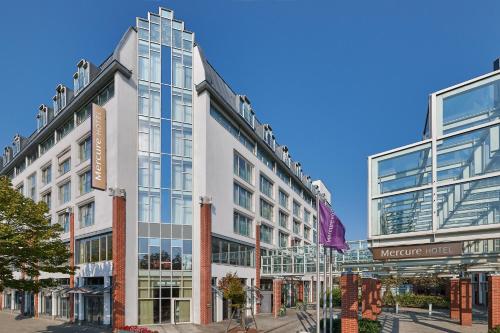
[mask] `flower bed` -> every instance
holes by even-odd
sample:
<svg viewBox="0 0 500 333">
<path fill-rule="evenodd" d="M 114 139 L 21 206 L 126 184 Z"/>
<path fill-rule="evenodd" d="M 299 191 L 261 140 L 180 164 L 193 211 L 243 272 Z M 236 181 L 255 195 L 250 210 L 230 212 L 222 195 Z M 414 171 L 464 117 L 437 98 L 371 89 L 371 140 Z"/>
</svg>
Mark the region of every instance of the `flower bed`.
<svg viewBox="0 0 500 333">
<path fill-rule="evenodd" d="M 154 331 L 146 327 L 136 326 L 125 326 L 117 329 L 117 333 L 135 332 L 136 333 L 158 333 L 158 331 Z"/>
</svg>

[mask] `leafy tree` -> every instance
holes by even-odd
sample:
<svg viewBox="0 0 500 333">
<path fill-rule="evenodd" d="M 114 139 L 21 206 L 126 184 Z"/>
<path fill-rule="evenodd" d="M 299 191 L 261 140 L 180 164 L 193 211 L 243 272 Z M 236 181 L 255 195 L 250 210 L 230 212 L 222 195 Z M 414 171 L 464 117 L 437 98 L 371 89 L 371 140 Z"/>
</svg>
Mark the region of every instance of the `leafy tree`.
<svg viewBox="0 0 500 333">
<path fill-rule="evenodd" d="M 48 210 L 47 205 L 43 202 L 36 203 L 13 189 L 8 178 L 0 175 L 0 291 L 7 287 L 28 291 L 38 292 L 41 288 L 54 285 L 55 281 L 49 279 L 39 280 L 40 272 L 72 274 L 75 270 L 69 266 L 70 253 L 68 246 L 59 239 L 63 228 L 58 224 L 51 225 L 50 220 L 47 216 Z M 14 272 L 21 272 L 19 279 L 14 277 Z"/>
</svg>

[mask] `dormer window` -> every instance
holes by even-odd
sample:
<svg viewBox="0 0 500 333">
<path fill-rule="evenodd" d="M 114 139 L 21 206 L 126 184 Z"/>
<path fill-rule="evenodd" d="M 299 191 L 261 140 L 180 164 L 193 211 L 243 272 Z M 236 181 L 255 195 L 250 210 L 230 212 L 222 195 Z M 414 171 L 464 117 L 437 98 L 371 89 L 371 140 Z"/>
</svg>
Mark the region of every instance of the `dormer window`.
<svg viewBox="0 0 500 333">
<path fill-rule="evenodd" d="M 240 96 L 239 111 L 240 114 L 252 128 L 254 128 L 255 116 L 255 114 L 252 108 L 251 108 L 249 99 L 245 96 Z"/>
<path fill-rule="evenodd" d="M 4 159 L 4 165 L 8 163 L 12 160 L 13 154 L 12 147 L 5 147 L 4 150 L 4 156 L 3 161 Z"/>
<path fill-rule="evenodd" d="M 89 62 L 83 59 L 82 58 L 77 65 L 77 72 L 73 75 L 74 83 L 74 88 L 75 94 L 76 94 L 88 85 L 90 81 L 90 68 L 91 66 Z"/>
<path fill-rule="evenodd" d="M 302 165 L 298 162 L 296 162 L 295 165 L 295 172 L 296 176 L 300 178 L 301 180 L 302 178 L 303 174 L 301 166 Z"/>
<path fill-rule="evenodd" d="M 72 96 L 71 95 L 72 91 L 63 85 L 61 84 L 56 87 L 56 94 L 53 98 L 53 105 L 55 114 L 57 114 L 64 108 L 65 108 L 69 100 Z"/>
<path fill-rule="evenodd" d="M 45 104 L 41 104 L 43 105 L 40 105 L 39 110 L 37 117 L 37 126 L 38 130 L 40 130 L 47 125 L 49 121 L 53 119 L 53 114 L 52 109 L 51 109 L 47 106 Z"/>
<path fill-rule="evenodd" d="M 275 149 L 275 138 L 272 132 L 272 130 L 270 126 L 268 125 L 264 125 L 264 140 L 274 151 Z"/>
<path fill-rule="evenodd" d="M 13 156 L 16 156 L 21 150 L 21 137 L 18 133 L 14 138 L 13 143 Z"/>
<path fill-rule="evenodd" d="M 282 159 L 289 168 L 291 164 L 291 158 L 287 147 L 285 146 L 283 146 L 282 155 Z"/>
</svg>

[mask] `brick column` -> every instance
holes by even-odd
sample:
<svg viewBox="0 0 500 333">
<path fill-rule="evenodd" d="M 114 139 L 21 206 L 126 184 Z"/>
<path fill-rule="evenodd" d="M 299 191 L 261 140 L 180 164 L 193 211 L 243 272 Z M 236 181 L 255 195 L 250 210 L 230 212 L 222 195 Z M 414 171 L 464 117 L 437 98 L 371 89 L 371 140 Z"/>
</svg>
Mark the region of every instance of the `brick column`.
<svg viewBox="0 0 500 333">
<path fill-rule="evenodd" d="M 298 293 L 298 299 L 305 303 L 306 303 L 307 300 L 304 299 L 304 281 L 299 281 L 298 284 L 298 290 L 297 295 Z"/>
<path fill-rule="evenodd" d="M 203 326 L 212 322 L 211 309 L 211 297 L 212 293 L 211 288 L 211 259 L 212 253 L 211 240 L 212 220 L 211 222 L 212 212 L 212 204 L 208 198 L 203 198 L 201 203 L 200 226 L 200 322 Z"/>
<path fill-rule="evenodd" d="M 488 278 L 488 329 L 492 329 L 500 325 L 500 275 L 490 275 Z"/>
<path fill-rule="evenodd" d="M 371 278 L 362 278 L 362 296 L 361 294 L 362 300 L 362 318 L 372 320 L 373 318 L 372 305 L 373 297 L 373 293 L 372 289 L 373 285 L 372 280 Z"/>
<path fill-rule="evenodd" d="M 69 222 L 70 244 L 70 266 L 73 267 L 75 266 L 75 260 L 74 256 L 75 252 L 75 234 L 74 217 L 74 213 L 72 210 L 69 217 Z M 69 318 L 70 322 L 75 322 L 74 313 L 75 294 L 71 293 L 69 297 Z M 74 274 L 70 274 L 69 279 L 69 287 L 74 289 L 75 285 L 75 278 Z"/>
<path fill-rule="evenodd" d="M 382 312 L 382 306 L 381 289 L 382 285 L 380 280 L 376 279 L 373 279 L 373 285 L 374 283 L 373 292 L 373 296 L 374 294 L 373 300 L 372 311 L 374 315 L 374 319 L 376 320 L 378 315 Z"/>
<path fill-rule="evenodd" d="M 255 287 L 260 289 L 260 283 L 261 261 L 260 240 L 260 222 L 256 222 L 255 235 Z M 260 313 L 260 300 L 257 300 L 255 311 L 256 314 Z"/>
<path fill-rule="evenodd" d="M 450 309 L 450 319 L 459 320 L 460 318 L 460 297 L 459 279 L 457 278 L 451 278 L 450 280 L 449 287 Z"/>
<path fill-rule="evenodd" d="M 341 298 L 341 333 L 358 333 L 358 278 L 359 280 L 358 274 L 348 272 L 342 274 L 340 278 Z"/>
<path fill-rule="evenodd" d="M 0 292 L 0 311 L 3 310 L 3 302 L 4 294 L 3 292 L 4 291 Z"/>
<path fill-rule="evenodd" d="M 39 298 L 39 293 L 34 293 L 34 318 L 38 318 L 39 316 L 38 310 Z"/>
<path fill-rule="evenodd" d="M 460 294 L 460 324 L 463 326 L 472 326 L 472 286 L 470 278 L 460 278 L 459 284 Z"/>
<path fill-rule="evenodd" d="M 112 238 L 113 270 L 112 274 L 113 278 L 112 295 L 112 329 L 124 326 L 125 324 L 125 286 L 126 278 L 125 274 L 126 250 L 126 201 L 125 197 L 119 196 L 113 196 Z"/>
<path fill-rule="evenodd" d="M 280 279 L 274 279 L 273 282 L 273 313 L 274 317 L 278 317 L 279 311 L 281 307 L 281 303 L 282 285 L 283 281 Z"/>
</svg>

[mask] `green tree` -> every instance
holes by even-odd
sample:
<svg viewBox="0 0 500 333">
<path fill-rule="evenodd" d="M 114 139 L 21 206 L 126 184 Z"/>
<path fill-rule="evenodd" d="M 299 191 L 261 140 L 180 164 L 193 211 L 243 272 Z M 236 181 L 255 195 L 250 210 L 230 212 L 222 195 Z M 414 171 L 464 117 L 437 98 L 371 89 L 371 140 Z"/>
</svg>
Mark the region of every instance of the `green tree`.
<svg viewBox="0 0 500 333">
<path fill-rule="evenodd" d="M 28 291 L 38 292 L 41 288 L 54 285 L 55 281 L 49 279 L 39 280 L 41 272 L 70 274 L 75 272 L 69 264 L 70 251 L 68 247 L 59 239 L 63 228 L 58 224 L 51 225 L 50 220 L 47 216 L 48 210 L 47 205 L 43 202 L 36 203 L 13 189 L 8 178 L 0 175 L 0 291 L 7 287 Z M 21 278 L 14 278 L 14 272 L 21 272 Z"/>
</svg>

